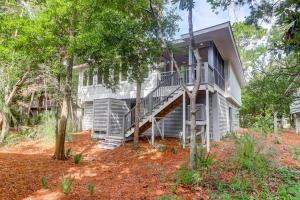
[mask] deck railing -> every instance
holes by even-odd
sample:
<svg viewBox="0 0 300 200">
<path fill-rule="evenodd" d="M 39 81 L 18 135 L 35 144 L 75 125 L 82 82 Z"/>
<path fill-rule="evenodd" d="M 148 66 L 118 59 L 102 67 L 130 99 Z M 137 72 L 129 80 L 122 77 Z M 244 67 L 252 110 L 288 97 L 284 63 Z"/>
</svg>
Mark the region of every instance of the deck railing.
<svg viewBox="0 0 300 200">
<path fill-rule="evenodd" d="M 182 67 L 183 70 L 178 73 L 177 71 L 173 72 L 162 72 L 158 81 L 157 87 L 141 100 L 141 107 L 139 115 L 141 119 L 145 116 L 152 114 L 153 110 L 157 108 L 163 102 L 167 100 L 169 96 L 170 96 L 181 87 L 181 82 L 183 82 L 187 85 L 193 85 L 196 79 L 195 77 L 196 75 L 196 65 L 189 65 L 191 66 Z M 207 63 L 203 63 L 201 70 L 201 84 L 213 84 L 215 80 L 213 68 Z M 124 116 L 123 126 L 124 134 L 134 126 L 135 118 L 135 113 L 136 105 L 127 113 Z M 202 118 L 202 115 L 198 117 Z"/>
<path fill-rule="evenodd" d="M 180 76 L 177 72 L 173 72 L 173 73 L 160 80 L 159 81 L 157 87 L 152 91 L 144 98 L 141 101 L 141 107 L 139 115 L 140 118 L 143 118 L 144 116 L 151 115 L 154 110 L 154 109 L 158 108 L 161 103 L 165 102 L 172 94 L 180 88 L 181 84 Z M 123 122 L 124 130 L 124 134 L 134 126 L 135 118 L 135 114 L 136 106 L 135 105 L 129 112 L 124 115 L 124 124 Z"/>
<path fill-rule="evenodd" d="M 196 64 L 192 64 L 194 65 L 189 65 L 181 66 L 181 69 L 180 73 L 183 80 L 182 81 L 187 85 L 192 85 L 195 83 L 196 77 Z M 213 67 L 212 67 L 206 62 L 202 64 L 201 71 L 201 75 L 200 80 L 201 78 L 201 84 L 209 84 L 213 85 L 215 81 L 214 72 Z M 161 80 L 165 80 L 172 74 L 176 72 L 167 71 L 169 72 L 163 72 L 159 75 L 161 76 Z"/>
</svg>

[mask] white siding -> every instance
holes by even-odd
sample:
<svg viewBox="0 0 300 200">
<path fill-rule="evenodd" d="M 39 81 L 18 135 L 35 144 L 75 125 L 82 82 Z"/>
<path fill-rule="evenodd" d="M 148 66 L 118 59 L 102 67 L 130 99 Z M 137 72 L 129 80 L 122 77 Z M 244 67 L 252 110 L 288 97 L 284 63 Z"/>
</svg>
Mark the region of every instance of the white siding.
<svg viewBox="0 0 300 200">
<path fill-rule="evenodd" d="M 124 99 L 135 98 L 136 94 L 136 85 L 135 83 L 131 83 L 127 81 L 121 81 L 119 85 L 119 89 L 118 89 L 114 92 L 110 89 L 108 89 L 102 85 L 96 85 L 97 79 L 95 75 L 93 83 L 95 84 L 88 86 L 84 86 L 82 85 L 83 81 L 83 77 L 84 69 L 82 69 L 79 73 L 79 79 L 78 96 L 79 102 L 92 101 L 95 99 L 109 98 L 120 99 Z M 157 84 L 158 74 L 157 72 L 153 72 L 151 73 L 150 73 L 149 77 L 145 79 L 143 84 L 142 85 L 142 97 L 146 96 L 149 93 L 155 88 Z"/>
<path fill-rule="evenodd" d="M 240 84 L 237 79 L 235 74 L 230 64 L 228 64 L 228 74 L 227 87 L 227 91 L 226 91 L 229 96 L 233 97 L 235 101 L 237 101 L 238 104 L 241 104 L 241 89 Z"/>
<path fill-rule="evenodd" d="M 92 129 L 93 119 L 93 102 L 85 102 L 84 107 L 82 126 L 82 128 L 83 130 L 87 130 Z"/>
<path fill-rule="evenodd" d="M 297 114 L 295 119 L 295 123 L 296 133 L 300 133 L 300 114 Z"/>
<path fill-rule="evenodd" d="M 229 102 L 228 101 L 228 105 L 232 110 L 232 120 L 231 125 L 232 131 L 236 131 L 240 128 L 239 117 L 239 109 L 235 106 Z"/>
<path fill-rule="evenodd" d="M 221 138 L 229 131 L 228 116 L 228 105 L 226 99 L 223 95 L 220 94 L 218 95 L 219 99 L 219 111 L 218 115 L 219 123 L 219 130 L 220 138 Z"/>
</svg>

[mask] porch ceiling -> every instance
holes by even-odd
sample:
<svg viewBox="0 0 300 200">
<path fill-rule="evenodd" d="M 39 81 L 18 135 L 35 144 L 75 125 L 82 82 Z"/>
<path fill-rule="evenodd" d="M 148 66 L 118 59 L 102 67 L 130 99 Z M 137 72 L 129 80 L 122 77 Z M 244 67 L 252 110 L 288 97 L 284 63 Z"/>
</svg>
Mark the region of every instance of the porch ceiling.
<svg viewBox="0 0 300 200">
<path fill-rule="evenodd" d="M 241 85 L 245 85 L 245 79 L 242 67 L 242 65 L 236 46 L 235 41 L 233 36 L 230 22 L 226 22 L 221 24 L 210 27 L 196 31 L 194 33 L 195 39 L 197 44 L 199 44 L 206 41 L 214 41 L 215 44 L 224 60 L 226 60 L 230 62 L 233 67 L 233 69 L 235 72 Z M 181 35 L 181 39 L 175 40 L 174 43 L 179 47 L 183 47 L 188 45 L 189 41 L 189 34 L 183 34 L 185 35 Z"/>
</svg>

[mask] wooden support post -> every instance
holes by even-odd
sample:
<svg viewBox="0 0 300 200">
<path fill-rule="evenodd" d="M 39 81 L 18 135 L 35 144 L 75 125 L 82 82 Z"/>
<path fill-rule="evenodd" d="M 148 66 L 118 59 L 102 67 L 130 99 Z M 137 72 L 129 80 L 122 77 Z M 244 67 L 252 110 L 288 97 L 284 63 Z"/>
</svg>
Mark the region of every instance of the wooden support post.
<svg viewBox="0 0 300 200">
<path fill-rule="evenodd" d="M 152 119 L 152 130 L 151 141 L 151 145 L 155 145 L 154 144 L 155 140 L 154 142 L 155 138 L 155 120 L 154 122 L 155 118 L 154 117 L 150 118 Z"/>
<path fill-rule="evenodd" d="M 183 95 L 183 127 L 182 127 L 183 129 L 182 134 L 183 132 L 182 138 L 183 144 L 183 148 L 187 147 L 186 146 L 186 92 L 184 92 Z"/>
<path fill-rule="evenodd" d="M 165 129 L 164 123 L 165 125 L 164 121 L 164 117 L 162 120 L 162 132 L 161 130 L 162 134 L 162 139 L 165 139 L 164 135 L 165 137 L 165 131 L 164 133 Z"/>
<path fill-rule="evenodd" d="M 210 150 L 210 140 L 209 125 L 209 93 L 208 86 L 206 83 L 206 144 L 207 152 L 211 151 Z"/>
</svg>

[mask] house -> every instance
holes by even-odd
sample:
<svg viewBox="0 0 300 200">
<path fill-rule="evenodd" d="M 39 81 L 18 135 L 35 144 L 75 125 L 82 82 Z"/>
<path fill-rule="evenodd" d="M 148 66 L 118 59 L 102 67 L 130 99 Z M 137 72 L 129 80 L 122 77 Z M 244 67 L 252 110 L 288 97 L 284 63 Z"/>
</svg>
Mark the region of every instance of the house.
<svg viewBox="0 0 300 200">
<path fill-rule="evenodd" d="M 295 99 L 290 106 L 290 112 L 294 117 L 295 121 L 295 125 L 296 133 L 300 133 L 300 87 L 295 94 Z"/>
<path fill-rule="evenodd" d="M 197 123 L 200 135 L 209 134 L 212 140 L 220 140 L 227 132 L 239 129 L 239 109 L 241 105 L 241 88 L 245 83 L 242 66 L 233 36 L 230 22 L 221 24 L 196 31 L 194 33 L 196 43 L 199 47 L 203 62 L 201 82 L 197 99 Z M 184 81 L 188 89 L 192 89 L 195 79 L 195 59 L 189 46 L 189 37 L 186 33 L 181 38 L 173 41 L 178 50 L 172 55 L 176 60 L 180 68 L 180 74 L 175 70 L 174 65 L 167 56 L 163 56 L 164 66 L 162 69 L 151 70 L 142 85 L 142 93 L 140 133 L 150 137 L 153 144 L 155 136 L 168 137 L 178 137 L 182 139 L 184 146 L 189 138 L 190 121 L 189 112 L 189 100 L 180 83 Z M 91 129 L 93 138 L 105 139 L 107 144 L 112 144 L 117 141 L 123 141 L 132 137 L 135 114 L 135 102 L 136 88 L 134 84 L 121 77 L 121 83 L 119 88 L 115 91 L 106 88 L 102 85 L 103 81 L 101 74 L 92 72 L 84 65 L 74 67 L 79 73 L 78 102 L 81 107 L 78 112 L 82 120 L 82 129 Z"/>
</svg>

